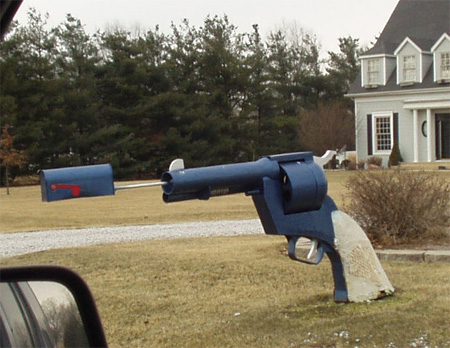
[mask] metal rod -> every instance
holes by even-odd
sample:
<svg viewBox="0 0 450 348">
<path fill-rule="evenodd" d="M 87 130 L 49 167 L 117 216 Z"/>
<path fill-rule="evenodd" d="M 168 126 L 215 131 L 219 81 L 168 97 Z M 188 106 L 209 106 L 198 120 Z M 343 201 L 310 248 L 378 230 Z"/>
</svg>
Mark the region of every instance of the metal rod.
<svg viewBox="0 0 450 348">
<path fill-rule="evenodd" d="M 131 185 L 119 186 L 114 188 L 115 190 L 130 189 L 146 187 L 159 186 L 163 186 L 167 184 L 167 182 L 155 182 L 151 183 L 137 184 Z"/>
</svg>

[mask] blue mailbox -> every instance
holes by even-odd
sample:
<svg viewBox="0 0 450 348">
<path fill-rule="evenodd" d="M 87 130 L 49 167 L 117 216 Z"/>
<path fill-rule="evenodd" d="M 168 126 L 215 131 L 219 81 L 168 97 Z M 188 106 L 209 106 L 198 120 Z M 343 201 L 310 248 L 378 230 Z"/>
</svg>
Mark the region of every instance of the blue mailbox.
<svg viewBox="0 0 450 348">
<path fill-rule="evenodd" d="M 113 177 L 113 170 L 110 164 L 77 167 L 54 169 L 42 170 L 40 174 L 42 201 L 48 202 L 66 199 L 75 198 L 99 196 L 114 195 L 115 191 Z"/>
</svg>

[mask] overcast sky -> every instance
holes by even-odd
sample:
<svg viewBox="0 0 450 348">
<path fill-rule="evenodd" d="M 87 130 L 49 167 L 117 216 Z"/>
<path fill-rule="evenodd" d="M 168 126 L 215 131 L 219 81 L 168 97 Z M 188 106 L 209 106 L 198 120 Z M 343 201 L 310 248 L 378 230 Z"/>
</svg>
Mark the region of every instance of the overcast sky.
<svg viewBox="0 0 450 348">
<path fill-rule="evenodd" d="M 289 24 L 294 23 L 308 32 L 315 34 L 322 47 L 322 55 L 329 51 L 338 51 L 338 37 L 349 36 L 359 38 L 361 44 L 368 45 L 374 38 L 380 34 L 399 0 L 191 0 L 69 0 L 25 0 L 15 17 L 24 25 L 26 22 L 26 14 L 29 8 L 33 7 L 43 14 L 48 12 L 50 16 L 49 25 L 54 26 L 64 21 L 67 12 L 81 20 L 87 31 L 92 33 L 97 29 L 103 30 L 109 25 L 120 23 L 123 27 L 132 28 L 138 26 L 148 29 L 153 29 L 158 24 L 162 31 L 169 33 L 170 23 L 180 24 L 183 18 L 187 18 L 192 25 L 201 26 L 207 15 L 228 15 L 230 22 L 238 27 L 240 32 L 252 32 L 252 24 L 258 24 L 262 35 L 266 36 L 270 31 L 282 27 L 283 23 Z"/>
</svg>

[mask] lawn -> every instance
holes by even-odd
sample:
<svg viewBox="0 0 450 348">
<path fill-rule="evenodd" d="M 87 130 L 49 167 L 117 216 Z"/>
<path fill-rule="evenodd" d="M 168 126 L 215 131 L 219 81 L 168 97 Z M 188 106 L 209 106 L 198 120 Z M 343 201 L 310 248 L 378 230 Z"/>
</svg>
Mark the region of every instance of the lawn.
<svg viewBox="0 0 450 348">
<path fill-rule="evenodd" d="M 248 236 L 169 240 L 48 251 L 2 260 L 3 265 L 45 263 L 65 265 L 79 272 L 90 286 L 96 299 L 110 347 L 377 347 L 450 347 L 449 327 L 450 323 L 450 263 L 382 263 L 397 291 L 393 297 L 368 303 L 350 304 L 337 304 L 332 301 L 333 281 L 329 262 L 325 259 L 320 266 L 310 266 L 290 261 L 285 254 L 285 243 L 282 237 L 263 236 Z"/>
<path fill-rule="evenodd" d="M 382 263 L 397 293 L 383 300 L 357 304 L 337 304 L 332 301 L 333 283 L 329 261 L 325 260 L 318 266 L 308 266 L 290 261 L 286 256 L 286 243 L 282 237 L 259 235 L 255 236 L 222 237 L 153 241 L 47 251 L 0 260 L 2 265 L 35 264 L 60 264 L 76 270 L 89 284 L 96 299 L 109 344 L 113 347 L 395 347 L 450 347 L 450 284 L 448 280 L 450 263 Z M 161 202 L 161 189 L 153 188 L 118 192 L 116 196 L 45 203 L 40 201 L 39 186 L 12 188 L 10 197 L 1 189 L 1 232 L 27 231 L 94 226 L 165 223 L 180 221 L 195 221 L 256 218 L 256 214 L 251 199 L 242 195 L 215 198 L 208 201 L 192 201 L 167 205 Z M 343 182 L 350 178 L 351 172 L 328 172 L 329 193 L 341 207 L 346 195 Z"/>
</svg>

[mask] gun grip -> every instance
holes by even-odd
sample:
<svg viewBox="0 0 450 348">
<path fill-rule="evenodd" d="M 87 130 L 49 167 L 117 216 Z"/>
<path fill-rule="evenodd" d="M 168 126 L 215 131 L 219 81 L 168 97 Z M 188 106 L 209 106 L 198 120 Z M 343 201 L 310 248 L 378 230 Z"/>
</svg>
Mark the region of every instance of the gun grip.
<svg viewBox="0 0 450 348">
<path fill-rule="evenodd" d="M 335 279 L 336 291 L 339 291 L 337 282 L 344 278 L 347 295 L 347 301 L 352 302 L 360 302 L 374 300 L 390 295 L 394 293 L 394 289 L 387 276 L 367 236 L 358 223 L 342 211 L 336 210 L 332 212 L 332 220 L 335 237 L 335 251 L 328 254 L 332 263 L 333 272 Z M 337 298 L 338 294 L 335 292 L 335 299 Z"/>
</svg>

